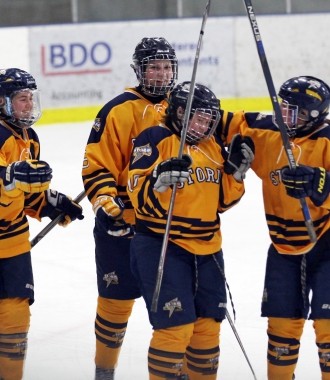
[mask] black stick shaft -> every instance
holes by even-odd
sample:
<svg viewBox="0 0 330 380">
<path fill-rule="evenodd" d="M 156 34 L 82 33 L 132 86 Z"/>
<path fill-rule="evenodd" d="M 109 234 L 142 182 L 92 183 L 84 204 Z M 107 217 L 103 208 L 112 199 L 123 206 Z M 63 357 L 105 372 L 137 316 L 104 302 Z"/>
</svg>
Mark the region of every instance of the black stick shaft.
<svg viewBox="0 0 330 380">
<path fill-rule="evenodd" d="M 181 136 L 180 145 L 178 155 L 179 158 L 182 158 L 182 155 L 186 138 L 190 113 L 191 109 L 194 90 L 196 80 L 196 76 L 203 35 L 206 22 L 210 9 L 211 0 L 207 0 L 206 9 L 203 16 L 202 24 L 197 45 L 191 81 L 190 86 L 190 90 L 185 111 L 182 131 Z M 157 311 L 159 295 L 161 286 L 164 269 L 164 265 L 171 225 L 174 205 L 176 195 L 177 187 L 177 183 L 173 187 L 170 201 L 167 220 L 163 241 L 161 253 L 159 262 L 158 266 L 158 270 L 155 287 L 152 300 L 151 311 L 156 312 Z"/>
<path fill-rule="evenodd" d="M 276 91 L 273 82 L 272 77 L 267 60 L 259 28 L 252 4 L 251 0 L 243 0 L 247 13 L 256 44 L 257 49 L 260 61 L 266 82 L 274 111 L 277 125 L 278 125 L 286 154 L 288 159 L 289 165 L 291 169 L 295 169 L 297 166 L 291 147 L 290 142 L 279 104 Z M 305 223 L 311 242 L 316 242 L 317 238 L 307 203 L 305 198 L 301 198 L 299 199 L 305 222 Z"/>
<path fill-rule="evenodd" d="M 60 222 L 64 214 L 60 214 L 42 229 L 31 241 L 31 248 L 32 248 L 42 239 Z M 83 191 L 73 200 L 78 203 L 86 196 L 85 191 Z"/>
</svg>

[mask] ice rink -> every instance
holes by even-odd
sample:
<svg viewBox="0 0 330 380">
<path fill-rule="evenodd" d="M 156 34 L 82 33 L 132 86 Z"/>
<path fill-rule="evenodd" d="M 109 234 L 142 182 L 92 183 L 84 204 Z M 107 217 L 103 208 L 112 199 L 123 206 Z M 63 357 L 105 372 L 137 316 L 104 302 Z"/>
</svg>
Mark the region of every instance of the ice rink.
<svg viewBox="0 0 330 380">
<path fill-rule="evenodd" d="M 94 219 L 90 204 L 85 198 L 81 203 L 84 208 L 85 219 L 71 224 L 66 228 L 57 226 L 32 249 L 35 283 L 35 302 L 30 309 L 32 313 L 24 380 L 94 380 L 94 321 L 97 295 L 94 256 L 94 244 L 92 232 Z M 266 255 L 269 239 L 264 218 L 260 182 L 252 172 L 248 172 L 246 183 L 246 193 L 240 204 L 222 215 L 223 246 L 227 277 L 236 312 L 236 321 L 235 326 L 258 380 L 266 380 L 266 352 L 267 346 L 266 319 L 260 317 L 260 304 L 262 293 Z M 81 168 L 84 150 L 92 122 L 52 125 L 36 127 L 41 143 L 41 159 L 48 161 L 53 169 L 53 179 L 51 187 L 74 197 L 82 191 Z M 136 303 L 128 328 L 116 374 L 116 380 L 148 380 L 147 365 L 147 352 L 151 331 L 143 300 L 139 299 Z M 254 380 L 251 371 L 228 321 L 222 323 L 220 368 L 218 374 L 218 380 Z M 296 373 L 296 380 L 316 380 L 321 378 L 318 365 L 317 347 L 314 343 L 314 334 L 311 321 L 307 321 L 301 345 L 301 352 Z M 31 219 L 31 239 L 48 223 L 50 219 L 44 219 L 41 223 Z M 229 304 L 229 312 L 233 319 L 232 309 Z"/>
</svg>

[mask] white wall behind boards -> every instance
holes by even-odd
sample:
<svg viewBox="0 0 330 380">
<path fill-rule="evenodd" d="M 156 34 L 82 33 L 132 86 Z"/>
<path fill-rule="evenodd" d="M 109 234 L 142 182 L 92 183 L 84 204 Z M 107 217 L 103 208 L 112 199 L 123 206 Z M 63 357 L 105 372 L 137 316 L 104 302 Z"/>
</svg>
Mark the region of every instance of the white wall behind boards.
<svg viewBox="0 0 330 380">
<path fill-rule="evenodd" d="M 43 107 L 48 108 L 59 108 L 98 105 L 122 91 L 124 87 L 136 84 L 135 77 L 130 67 L 131 59 L 135 46 L 143 36 L 164 36 L 175 47 L 179 61 L 179 81 L 190 80 L 202 18 L 144 21 L 39 26 L 26 28 L 0 28 L 0 38 L 2 42 L 0 61 L 0 67 L 20 67 L 31 71 L 36 77 L 41 90 Z M 267 97 L 268 93 L 249 22 L 247 17 L 232 17 L 214 18 L 207 19 L 197 75 L 197 80 L 211 87 L 220 98 Z M 263 43 L 276 88 L 289 77 L 297 75 L 315 75 L 330 83 L 330 71 L 328 33 L 330 21 L 330 14 L 262 16 L 257 18 Z"/>
</svg>

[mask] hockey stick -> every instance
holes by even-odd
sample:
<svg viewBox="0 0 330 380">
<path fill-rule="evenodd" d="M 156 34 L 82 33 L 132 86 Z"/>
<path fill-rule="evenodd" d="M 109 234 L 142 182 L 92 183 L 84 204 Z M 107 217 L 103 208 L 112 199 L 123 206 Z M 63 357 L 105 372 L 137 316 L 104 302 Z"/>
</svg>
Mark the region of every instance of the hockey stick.
<svg viewBox="0 0 330 380">
<path fill-rule="evenodd" d="M 255 373 L 249 359 L 245 350 L 242 342 L 239 336 L 238 332 L 230 315 L 227 308 L 226 309 L 226 317 L 228 320 L 234 334 L 237 340 L 244 355 L 253 375 L 255 380 L 257 380 Z M 231 293 L 229 287 L 229 285 L 226 278 L 224 270 L 220 265 L 218 261 L 213 254 L 213 258 L 220 273 L 224 281 L 227 288 L 232 308 L 234 317 L 234 322 L 235 320 L 235 314 L 236 314 L 233 302 Z"/>
<path fill-rule="evenodd" d="M 291 147 L 288 135 L 286 131 L 286 128 L 278 101 L 277 94 L 273 82 L 263 45 L 260 32 L 252 4 L 251 0 L 243 0 L 247 13 L 256 44 L 257 49 L 264 75 L 273 107 L 277 125 L 278 125 L 283 143 L 284 149 L 288 158 L 289 167 L 294 170 L 297 166 Z M 307 203 L 305 198 L 301 198 L 299 199 L 303 214 L 306 226 L 311 242 L 316 242 L 317 238 Z"/>
<path fill-rule="evenodd" d="M 232 320 L 228 311 L 227 309 L 226 311 L 226 317 L 238 342 L 243 353 L 250 368 L 252 373 L 255 380 L 257 380 L 257 378 L 248 357 L 241 340 L 239 336 L 238 332 Z"/>
<path fill-rule="evenodd" d="M 30 243 L 31 243 L 31 248 L 32 248 L 43 238 L 60 222 L 64 214 L 63 213 L 59 215 L 54 219 L 32 239 Z M 81 200 L 86 196 L 85 191 L 82 191 L 74 200 L 75 202 L 80 203 Z"/>
<path fill-rule="evenodd" d="M 207 18 L 210 10 L 211 0 L 208 0 L 207 2 L 205 11 L 203 15 L 202 24 L 197 45 L 196 50 L 192 75 L 187 103 L 184 115 L 183 123 L 183 127 L 181 133 L 181 137 L 178 155 L 178 158 L 182 158 L 182 156 L 187 134 L 189 118 L 191 110 L 195 84 L 196 80 L 196 75 L 199 58 L 204 30 Z M 172 218 L 177 188 L 177 183 L 173 187 L 170 201 L 167 220 L 159 262 L 155 288 L 154 290 L 151 307 L 151 312 L 156 312 L 158 304 L 160 290 L 164 269 L 165 256 L 166 254 Z"/>
</svg>

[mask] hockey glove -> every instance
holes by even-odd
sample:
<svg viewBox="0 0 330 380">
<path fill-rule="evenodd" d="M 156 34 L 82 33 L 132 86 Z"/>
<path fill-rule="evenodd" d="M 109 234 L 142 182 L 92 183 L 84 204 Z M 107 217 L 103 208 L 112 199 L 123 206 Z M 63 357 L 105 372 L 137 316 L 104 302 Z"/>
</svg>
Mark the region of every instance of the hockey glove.
<svg viewBox="0 0 330 380">
<path fill-rule="evenodd" d="M 24 161 L 17 161 L 10 164 L 6 169 L 4 181 L 5 190 L 8 191 L 15 189 L 15 188 L 23 191 L 27 193 L 37 193 L 42 192 L 48 189 L 49 187 L 52 176 L 52 170 L 47 162 L 43 161 L 33 160 L 28 160 Z"/>
<path fill-rule="evenodd" d="M 42 217 L 47 216 L 53 220 L 61 214 L 64 215 L 58 224 L 65 227 L 71 222 L 77 219 L 82 220 L 84 217 L 82 213 L 83 211 L 81 206 L 77 203 L 67 196 L 54 190 L 49 189 L 45 192 L 47 204 L 43 208 L 41 214 Z"/>
<path fill-rule="evenodd" d="M 299 199 L 302 198 L 309 197 L 316 206 L 321 206 L 328 196 L 330 191 L 330 176 L 323 167 L 315 168 L 308 166 L 300 165 L 293 169 L 288 166 L 283 167 L 281 170 L 282 181 L 285 186 L 287 194 L 292 197 Z"/>
<path fill-rule="evenodd" d="M 189 176 L 189 172 L 188 169 L 191 165 L 192 161 L 189 155 L 184 154 L 181 159 L 177 158 L 171 158 L 158 164 L 154 169 L 152 175 L 151 180 L 154 190 L 158 192 L 162 192 L 166 191 L 168 187 L 177 183 L 183 183 L 187 181 Z"/>
<path fill-rule="evenodd" d="M 232 174 L 237 181 L 242 182 L 245 177 L 246 173 L 250 166 L 254 158 L 255 147 L 252 139 L 248 136 L 243 137 L 239 134 L 235 134 L 230 144 L 229 149 L 228 156 L 226 161 L 224 165 L 224 170 L 226 174 Z"/>
<path fill-rule="evenodd" d="M 129 236 L 133 235 L 133 228 L 130 224 L 126 223 L 122 217 L 123 212 L 124 208 L 124 204 L 119 197 L 106 196 L 104 195 L 97 198 L 93 206 L 93 210 L 99 223 L 104 227 L 108 234 L 116 237 Z"/>
</svg>

